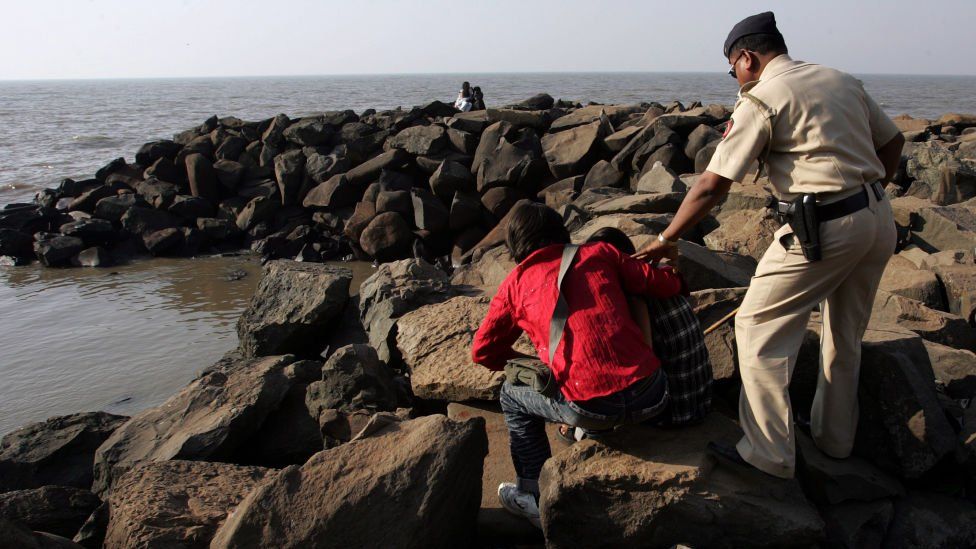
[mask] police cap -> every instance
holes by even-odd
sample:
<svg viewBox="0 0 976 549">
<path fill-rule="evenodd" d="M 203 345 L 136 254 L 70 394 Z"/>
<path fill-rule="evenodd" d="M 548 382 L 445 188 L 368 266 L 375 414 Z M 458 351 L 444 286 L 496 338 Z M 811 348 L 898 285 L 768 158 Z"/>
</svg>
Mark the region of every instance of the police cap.
<svg viewBox="0 0 976 549">
<path fill-rule="evenodd" d="M 747 17 L 735 25 L 730 32 L 725 42 L 723 51 L 725 55 L 726 59 L 730 56 L 732 47 L 737 40 L 746 36 L 758 34 L 770 34 L 782 36 L 777 28 L 774 13 L 768 11 Z"/>
</svg>

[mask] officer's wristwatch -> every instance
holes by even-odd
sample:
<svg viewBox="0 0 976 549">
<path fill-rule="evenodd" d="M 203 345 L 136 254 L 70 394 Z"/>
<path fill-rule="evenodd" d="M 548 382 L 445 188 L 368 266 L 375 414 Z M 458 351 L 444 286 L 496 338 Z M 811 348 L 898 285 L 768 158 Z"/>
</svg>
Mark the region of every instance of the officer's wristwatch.
<svg viewBox="0 0 976 549">
<path fill-rule="evenodd" d="M 669 240 L 662 235 L 664 234 L 659 234 L 657 238 L 658 241 L 666 246 L 672 247 L 676 247 L 678 244 L 678 242 Z"/>
</svg>

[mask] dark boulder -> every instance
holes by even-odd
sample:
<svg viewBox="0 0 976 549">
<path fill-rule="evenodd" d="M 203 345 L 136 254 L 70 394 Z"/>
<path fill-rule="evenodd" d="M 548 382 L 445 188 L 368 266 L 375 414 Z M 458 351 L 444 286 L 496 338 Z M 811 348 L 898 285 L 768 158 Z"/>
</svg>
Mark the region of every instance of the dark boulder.
<svg viewBox="0 0 976 549">
<path fill-rule="evenodd" d="M 247 140 L 238 136 L 230 135 L 222 141 L 215 151 L 215 157 L 218 161 L 222 160 L 237 161 L 246 148 L 248 144 Z"/>
<path fill-rule="evenodd" d="M 362 182 L 348 179 L 347 174 L 338 174 L 313 188 L 306 195 L 302 203 L 304 207 L 309 208 L 313 207 L 326 208 L 334 210 L 351 206 L 362 199 L 365 189 Z"/>
<path fill-rule="evenodd" d="M 375 214 L 380 214 L 386 212 L 394 212 L 398 213 L 406 219 L 413 219 L 414 213 L 413 203 L 410 192 L 406 190 L 386 190 L 378 193 L 375 202 Z"/>
<path fill-rule="evenodd" d="M 162 229 L 175 227 L 179 225 L 179 219 L 175 216 L 167 212 L 151 208 L 137 206 L 133 206 L 127 210 L 120 220 L 123 229 L 130 234 L 138 236 L 144 236 Z"/>
<path fill-rule="evenodd" d="M 390 261 L 411 255 L 411 247 L 414 237 L 410 226 L 399 214 L 392 212 L 386 212 L 378 215 L 371 220 L 362 232 L 359 243 L 362 250 L 372 257 L 379 261 Z"/>
<path fill-rule="evenodd" d="M 116 239 L 116 232 L 111 222 L 103 219 L 91 218 L 66 223 L 59 228 L 62 235 L 80 238 L 88 245 L 104 243 Z"/>
<path fill-rule="evenodd" d="M 177 166 L 171 158 L 159 158 L 143 172 L 143 179 L 145 180 L 153 178 L 183 185 L 187 184 L 187 174 L 185 168 L 185 163 Z"/>
<path fill-rule="evenodd" d="M 172 161 L 183 146 L 171 140 L 160 140 L 147 143 L 141 146 L 135 155 L 135 163 L 144 166 L 150 166 L 160 159 L 164 158 Z"/>
<path fill-rule="evenodd" d="M 481 222 L 481 205 L 477 196 L 459 192 L 454 195 L 449 212 L 449 228 L 453 231 L 459 230 L 476 225 Z"/>
<path fill-rule="evenodd" d="M 976 506 L 968 501 L 939 494 L 916 491 L 895 502 L 895 513 L 882 547 L 900 549 L 923 547 L 948 549 L 976 546 Z"/>
<path fill-rule="evenodd" d="M 143 242 L 147 250 L 154 256 L 168 256 L 179 255 L 178 250 L 184 245 L 184 232 L 179 228 L 173 227 L 169 227 L 152 232 L 143 236 Z"/>
<path fill-rule="evenodd" d="M 187 156 L 185 160 L 189 183 L 190 191 L 193 196 L 201 197 L 217 204 L 220 198 L 218 188 L 217 175 L 215 170 L 211 161 L 203 155 L 198 153 L 194 153 Z"/>
<path fill-rule="evenodd" d="M 75 180 L 68 178 L 62 179 L 57 189 L 59 196 L 66 198 L 74 198 L 97 187 L 102 186 L 102 182 L 96 179 Z"/>
<path fill-rule="evenodd" d="M 188 222 L 192 222 L 198 218 L 204 218 L 211 217 L 216 213 L 214 204 L 204 198 L 182 195 L 178 195 L 168 209 L 169 212 Z"/>
<path fill-rule="evenodd" d="M 323 182 L 336 175 L 347 171 L 351 166 L 347 158 L 334 153 L 327 155 L 315 153 L 306 156 L 305 172 L 307 183 L 316 184 Z"/>
<path fill-rule="evenodd" d="M 224 195 L 232 195 L 236 193 L 239 186 L 244 179 L 247 173 L 247 168 L 239 162 L 230 160 L 222 159 L 214 163 L 214 167 L 219 185 Z"/>
<path fill-rule="evenodd" d="M 558 179 L 586 173 L 600 157 L 603 153 L 603 138 L 612 133 L 612 128 L 605 118 L 597 121 L 553 134 L 546 134 L 542 139 L 542 146 L 545 158 L 553 175 Z"/>
<path fill-rule="evenodd" d="M 83 549 L 83 547 L 63 537 L 43 532 L 33 532 L 27 527 L 20 523 L 0 518 L 0 547 L 15 549 Z"/>
<path fill-rule="evenodd" d="M 475 188 L 475 181 L 470 171 L 462 165 L 457 162 L 450 160 L 444 160 L 429 179 L 430 188 L 437 197 L 444 201 L 452 200 L 456 192 L 474 192 Z"/>
<path fill-rule="evenodd" d="M 335 127 L 322 118 L 318 117 L 305 117 L 291 124 L 283 130 L 282 135 L 286 140 L 300 146 L 311 146 L 328 145 L 334 142 L 336 131 Z"/>
<path fill-rule="evenodd" d="M 248 202 L 243 208 L 237 216 L 235 222 L 240 230 L 245 231 L 252 229 L 256 225 L 272 220 L 278 210 L 281 206 L 279 201 L 271 197 L 257 196 Z"/>
<path fill-rule="evenodd" d="M 284 143 L 283 131 L 292 123 L 286 114 L 279 114 L 270 120 L 267 127 L 263 133 L 261 139 L 263 142 L 273 147 L 279 148 L 283 147 Z"/>
<path fill-rule="evenodd" d="M 322 350 L 319 335 L 340 315 L 348 299 L 352 273 L 343 268 L 289 261 L 272 261 L 265 266 L 265 273 L 247 309 L 240 317 L 237 328 L 241 349 L 246 356 L 259 356 L 286 353 L 315 356 Z"/>
<path fill-rule="evenodd" d="M 92 412 L 51 418 L 45 421 L 28 425 L 6 435 L 0 441 L 0 492 L 29 489 L 50 485 L 69 486 L 88 489 L 93 481 L 92 460 L 96 449 L 128 418 L 102 412 Z"/>
<path fill-rule="evenodd" d="M 440 200 L 429 191 L 421 188 L 413 188 L 410 193 L 412 200 L 413 208 L 414 224 L 418 229 L 426 231 L 436 232 L 447 228 L 449 219 L 449 211 Z"/>
<path fill-rule="evenodd" d="M 23 260 L 33 258 L 34 256 L 32 236 L 23 232 L 17 230 L 5 228 L 0 228 L 0 256 L 9 256 Z"/>
<path fill-rule="evenodd" d="M 554 105 L 555 101 L 552 96 L 546 93 L 540 93 L 522 101 L 510 105 L 506 108 L 530 110 L 546 110 L 551 109 Z"/>
<path fill-rule="evenodd" d="M 40 262 L 47 267 L 57 267 L 70 266 L 72 258 L 84 249 L 85 245 L 82 239 L 75 237 L 43 232 L 35 234 L 35 240 L 33 246 L 34 252 Z"/>
<path fill-rule="evenodd" d="M 710 143 L 718 141 L 722 138 L 722 134 L 707 124 L 701 124 L 689 134 L 688 138 L 683 150 L 687 158 L 692 159 L 696 159 L 697 155 L 704 147 Z"/>
<path fill-rule="evenodd" d="M 135 188 L 136 193 L 152 206 L 159 209 L 164 209 L 169 207 L 174 199 L 181 191 L 180 187 L 176 184 L 151 178 L 137 184 Z"/>
<path fill-rule="evenodd" d="M 371 220 L 377 215 L 376 207 L 374 202 L 363 201 L 356 204 L 354 212 L 346 222 L 344 226 L 343 232 L 352 242 L 359 243 L 362 233 Z"/>
<path fill-rule="evenodd" d="M 124 158 L 120 157 L 114 159 L 107 164 L 97 170 L 95 174 L 95 179 L 105 182 L 110 175 L 123 169 L 127 166 Z"/>
<path fill-rule="evenodd" d="M 477 157 L 472 169 L 477 165 L 477 188 L 480 193 L 492 188 L 506 186 L 516 186 L 528 177 L 534 158 L 532 153 L 515 146 L 503 138 L 499 138 L 496 146 L 485 151 L 479 166 Z M 483 136 L 482 144 L 487 137 Z M 479 147 L 479 153 L 483 150 Z"/>
<path fill-rule="evenodd" d="M 307 191 L 304 187 L 305 177 L 304 167 L 306 162 L 306 156 L 299 150 L 292 150 L 276 156 L 274 160 L 274 169 L 282 205 L 287 206 L 301 204 Z"/>
<path fill-rule="evenodd" d="M 414 126 L 401 131 L 387 140 L 387 146 L 392 149 L 402 149 L 412 154 L 425 156 L 437 153 L 443 150 L 449 142 L 444 128 L 436 125 L 428 126 Z"/>
<path fill-rule="evenodd" d="M 83 193 L 69 203 L 67 207 L 67 211 L 80 211 L 88 213 L 94 212 L 97 202 L 107 197 L 113 196 L 117 195 L 119 190 L 129 189 L 127 186 L 117 184 L 115 185 L 105 185 L 97 187 Z"/>
<path fill-rule="evenodd" d="M 617 187 L 621 186 L 625 179 L 625 174 L 621 171 L 614 168 L 612 164 L 605 160 L 600 160 L 587 172 L 582 188 L 607 187 Z"/>
<path fill-rule="evenodd" d="M 211 545 L 217 549 L 243 547 L 314 546 L 326 541 L 333 546 L 422 547 L 466 546 L 472 544 L 481 492 L 481 472 L 487 445 L 483 421 L 454 422 L 439 414 L 402 422 L 393 415 L 381 415 L 373 419 L 362 434 L 353 441 L 317 454 L 301 467 L 286 468 L 247 496 L 236 512 L 220 528 Z M 376 501 L 397 502 L 393 505 L 376 506 Z"/>
<path fill-rule="evenodd" d="M 127 210 L 135 206 L 146 207 L 150 206 L 142 197 L 134 193 L 126 193 L 100 199 L 97 204 L 93 215 L 98 218 L 113 222 L 118 224 Z"/>
<path fill-rule="evenodd" d="M 86 489 L 61 486 L 47 486 L 35 489 L 14 491 L 0 494 L 0 518 L 18 522 L 33 530 L 45 532 L 68 538 L 73 537 L 91 514 L 101 503 L 99 498 Z"/>
<path fill-rule="evenodd" d="M 496 187 L 488 190 L 482 196 L 481 201 L 485 208 L 497 219 L 503 218 L 517 202 L 525 198 L 525 195 L 517 189 L 509 187 Z"/>
</svg>

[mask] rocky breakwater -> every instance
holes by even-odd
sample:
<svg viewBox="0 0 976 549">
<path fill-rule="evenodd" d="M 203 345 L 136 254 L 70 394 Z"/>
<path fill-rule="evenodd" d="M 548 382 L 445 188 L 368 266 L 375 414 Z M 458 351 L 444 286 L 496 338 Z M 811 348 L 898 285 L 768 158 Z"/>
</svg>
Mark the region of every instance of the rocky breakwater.
<svg viewBox="0 0 976 549">
<path fill-rule="evenodd" d="M 901 233 L 898 253 L 887 268 L 863 347 L 858 438 L 852 459 L 827 458 L 800 432 L 798 479 L 786 481 L 728 468 L 705 453 L 708 440 L 733 441 L 741 434 L 734 421 L 739 384 L 735 336 L 728 323 L 706 336 L 716 381 L 716 409 L 703 424 L 685 429 L 626 428 L 602 440 L 554 446 L 542 476 L 542 532 L 501 509 L 494 494 L 498 483 L 513 478 L 507 435 L 496 400 L 502 377 L 470 363 L 470 343 L 498 284 L 514 265 L 502 244 L 507 208 L 491 213 L 488 194 L 546 201 L 560 211 L 576 242 L 602 227 L 619 227 L 640 245 L 666 226 L 715 144 L 726 109 L 700 106 L 565 107 L 539 97 L 528 106 L 463 114 L 424 114 L 384 138 L 390 149 L 345 170 L 332 191 L 362 186 L 341 209 L 321 206 L 312 216 L 344 220 L 340 237 L 355 245 L 346 232 L 360 211 L 363 231 L 380 218 L 409 225 L 406 204 L 414 208 L 409 240 L 384 259 L 429 253 L 439 235 L 451 235 L 455 266 L 413 257 L 384 262 L 350 299 L 351 274 L 347 269 L 288 259 L 269 261 L 262 284 L 238 324 L 240 345 L 163 404 L 127 418 L 98 413 L 56 418 L 15 431 L 0 443 L 0 542 L 27 546 L 148 547 L 502 546 L 545 543 L 551 547 L 696 546 L 966 547 L 976 543 L 976 328 L 973 324 L 976 230 L 976 189 L 970 180 L 972 120 L 961 118 L 906 145 L 904 166 L 889 191 Z M 680 244 L 695 309 L 705 327 L 736 307 L 775 228 L 763 212 L 763 181 L 735 185 L 724 203 Z M 451 171 L 475 186 L 439 192 L 439 182 L 426 189 L 448 212 L 447 232 L 425 232 L 418 223 L 415 178 L 408 191 L 383 186 L 425 166 L 438 178 Z M 790 391 L 798 415 L 808 412 L 816 383 L 820 323 L 812 317 Z M 447 157 L 427 163 L 432 127 L 479 135 L 468 167 L 447 144 Z M 300 211 L 319 184 L 300 197 L 292 180 L 280 188 L 274 212 Z M 262 133 L 261 148 L 307 132 L 278 117 Z M 392 158 L 406 159 L 406 164 L 377 168 L 374 182 L 357 179 L 357 167 L 379 165 Z M 459 211 L 480 224 L 460 229 L 450 221 Z M 281 167 L 297 147 L 267 160 Z M 454 245 L 473 226 L 469 245 Z"/>
</svg>

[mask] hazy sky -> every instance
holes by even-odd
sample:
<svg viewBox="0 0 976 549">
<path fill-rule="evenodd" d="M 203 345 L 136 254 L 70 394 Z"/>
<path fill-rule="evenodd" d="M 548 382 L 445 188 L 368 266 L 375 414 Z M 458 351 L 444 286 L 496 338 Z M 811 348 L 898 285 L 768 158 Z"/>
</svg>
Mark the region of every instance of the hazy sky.
<svg viewBox="0 0 976 549">
<path fill-rule="evenodd" d="M 818 0 L 796 1 L 516 0 L 462 1 L 327 0 L 0 0 L 5 22 L 0 38 L 0 79 L 333 74 L 515 72 L 526 71 L 724 71 L 728 67 L 720 52 L 729 27 L 745 16 L 772 8 L 794 57 L 858 73 L 938 74 L 976 74 L 972 25 L 976 18 L 976 0 Z"/>
</svg>

